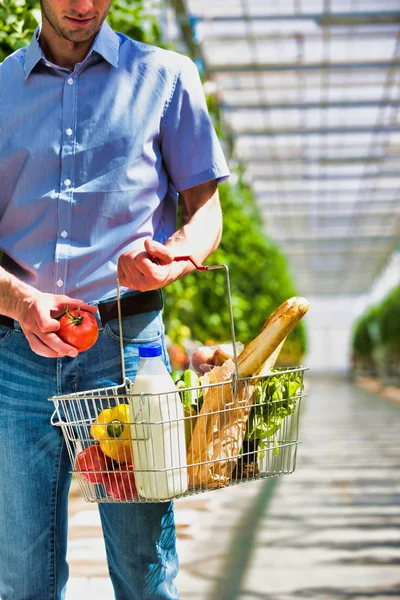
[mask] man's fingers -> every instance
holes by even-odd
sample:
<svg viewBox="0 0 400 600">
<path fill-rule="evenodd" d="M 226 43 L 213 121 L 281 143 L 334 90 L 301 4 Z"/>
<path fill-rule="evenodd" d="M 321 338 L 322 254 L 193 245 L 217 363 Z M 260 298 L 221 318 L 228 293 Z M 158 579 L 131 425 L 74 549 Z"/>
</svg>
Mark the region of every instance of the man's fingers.
<svg viewBox="0 0 400 600">
<path fill-rule="evenodd" d="M 67 296 L 59 295 L 55 296 L 55 300 L 54 304 L 51 308 L 52 315 L 58 317 L 62 315 L 67 308 L 70 311 L 79 308 L 85 310 L 94 314 L 97 310 L 97 306 L 90 305 L 81 300 L 77 299 L 73 299 Z"/>
<path fill-rule="evenodd" d="M 32 333 L 25 333 L 27 339 L 31 348 L 34 352 L 40 356 L 48 358 L 56 358 L 61 356 L 65 356 L 65 354 L 62 354 L 46 345 L 36 334 Z"/>
<path fill-rule="evenodd" d="M 141 256 L 137 255 L 134 257 L 123 255 L 119 258 L 118 265 L 118 276 L 121 284 L 130 288 L 139 290 L 144 278 L 144 276 L 140 269 L 146 269 L 143 265 L 143 258 L 145 257 L 145 253 L 141 253 Z"/>
<path fill-rule="evenodd" d="M 150 256 L 151 260 L 157 264 L 161 263 L 166 265 L 171 263 L 174 259 L 173 255 L 169 249 L 166 246 L 152 240 L 146 239 L 144 244 L 146 251 Z"/>
<path fill-rule="evenodd" d="M 142 292 L 157 289 L 164 286 L 168 282 L 170 275 L 170 264 L 172 261 L 170 252 L 163 246 L 155 242 L 148 241 L 145 247 L 152 251 L 153 247 L 158 253 L 158 259 L 155 255 L 150 256 L 148 252 L 130 252 L 120 255 L 118 263 L 118 274 L 120 282 L 123 285 Z"/>
<path fill-rule="evenodd" d="M 25 334 L 33 351 L 42 356 L 52 358 L 67 356 L 74 357 L 78 356 L 78 350 L 72 346 L 64 342 L 54 333 L 46 333 L 38 332 L 37 334 L 32 332 Z"/>
<path fill-rule="evenodd" d="M 37 326 L 40 332 L 44 333 L 49 333 L 56 332 L 60 328 L 60 324 L 58 320 L 50 318 L 46 318 L 42 315 L 40 315 L 37 320 Z"/>
<path fill-rule="evenodd" d="M 92 305 L 87 304 L 83 301 L 75 301 L 78 303 L 72 308 L 78 308 L 80 307 L 82 309 L 92 313 L 93 314 L 97 311 L 97 307 Z"/>
<path fill-rule="evenodd" d="M 24 333 L 33 352 L 34 352 L 40 356 L 48 358 L 58 358 L 59 354 L 45 345 L 35 334 L 29 333 Z"/>
<path fill-rule="evenodd" d="M 41 336 L 41 341 L 52 350 L 58 353 L 59 356 L 74 356 L 74 357 L 78 355 L 78 350 L 73 346 L 64 342 L 56 333 L 48 333 Z"/>
<path fill-rule="evenodd" d="M 118 262 L 118 277 L 121 284 L 121 285 L 126 286 L 128 285 L 126 270 L 125 271 L 123 257 L 121 257 Z"/>
</svg>

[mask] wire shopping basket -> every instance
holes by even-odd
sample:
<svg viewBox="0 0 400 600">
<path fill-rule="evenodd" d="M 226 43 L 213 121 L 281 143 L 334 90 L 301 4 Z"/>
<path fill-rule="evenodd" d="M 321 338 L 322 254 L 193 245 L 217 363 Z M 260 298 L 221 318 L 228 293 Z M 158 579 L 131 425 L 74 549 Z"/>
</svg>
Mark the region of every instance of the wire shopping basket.
<svg viewBox="0 0 400 600">
<path fill-rule="evenodd" d="M 264 478 L 293 473 L 296 465 L 300 406 L 304 393 L 303 379 L 306 367 L 273 370 L 270 375 L 255 377 L 239 377 L 239 371 L 230 291 L 229 272 L 226 265 L 199 266 L 189 255 L 174 260 L 191 260 L 198 270 L 224 269 L 231 329 L 233 356 L 232 368 L 224 373 L 224 366 L 220 367 L 220 380 L 207 379 L 207 383 L 181 389 L 171 387 L 158 394 L 132 392 L 133 382 L 125 376 L 121 307 L 118 281 L 117 294 L 122 372 L 122 384 L 103 388 L 51 397 L 55 408 L 51 423 L 61 428 L 72 465 L 71 471 L 76 477 L 84 497 L 88 502 L 160 502 Z"/>
</svg>

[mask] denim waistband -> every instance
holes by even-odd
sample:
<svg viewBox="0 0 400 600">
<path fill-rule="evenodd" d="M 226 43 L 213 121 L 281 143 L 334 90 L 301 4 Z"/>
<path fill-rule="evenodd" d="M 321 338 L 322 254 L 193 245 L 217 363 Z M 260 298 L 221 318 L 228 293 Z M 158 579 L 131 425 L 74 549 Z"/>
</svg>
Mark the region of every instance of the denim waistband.
<svg viewBox="0 0 400 600">
<path fill-rule="evenodd" d="M 120 299 L 121 311 L 122 318 L 125 317 L 163 309 L 163 299 L 161 290 L 152 290 L 138 294 L 125 296 Z M 118 300 L 101 302 L 97 305 L 101 322 L 104 326 L 107 322 L 118 318 Z M 16 322 L 11 318 L 0 314 L 0 325 L 17 328 Z"/>
</svg>

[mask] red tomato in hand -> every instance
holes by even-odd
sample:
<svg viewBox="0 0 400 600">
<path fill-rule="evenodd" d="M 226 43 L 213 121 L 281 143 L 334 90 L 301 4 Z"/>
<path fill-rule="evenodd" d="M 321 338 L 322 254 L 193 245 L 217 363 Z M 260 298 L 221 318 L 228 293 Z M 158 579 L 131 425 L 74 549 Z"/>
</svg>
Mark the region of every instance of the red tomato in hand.
<svg viewBox="0 0 400 600">
<path fill-rule="evenodd" d="M 59 319 L 60 327 L 57 333 L 60 338 L 65 342 L 76 348 L 80 352 L 86 351 L 94 345 L 98 338 L 98 325 L 96 319 L 92 313 L 79 308 L 70 311 L 66 310 L 65 314 Z"/>
<path fill-rule="evenodd" d="M 107 471 L 108 467 L 108 463 L 107 459 L 101 450 L 98 444 L 93 444 L 86 448 L 77 455 L 75 462 L 75 470 L 79 471 L 86 480 L 92 483 L 102 484 L 107 475 L 101 471 Z"/>
</svg>

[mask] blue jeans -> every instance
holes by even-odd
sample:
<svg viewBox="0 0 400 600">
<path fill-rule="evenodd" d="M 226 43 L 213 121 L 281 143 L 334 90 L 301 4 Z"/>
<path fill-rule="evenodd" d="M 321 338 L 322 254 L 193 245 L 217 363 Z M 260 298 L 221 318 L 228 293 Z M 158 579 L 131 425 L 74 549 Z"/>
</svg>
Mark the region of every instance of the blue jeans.
<svg viewBox="0 0 400 600">
<path fill-rule="evenodd" d="M 0 325 L 0 600 L 60 600 L 64 598 L 68 576 L 68 565 L 66 561 L 68 494 L 71 479 L 69 458 L 60 428 L 49 424 L 55 406 L 47 399 L 52 396 L 122 383 L 118 321 L 111 321 L 101 328 L 98 340 L 94 347 L 75 358 L 46 359 L 33 353 L 17 324 L 14 330 Z M 174 582 L 178 569 L 173 504 L 167 502 L 150 504 L 100 504 L 99 508 L 104 535 L 109 569 L 116 600 L 177 600 L 178 594 Z M 139 364 L 138 343 L 163 340 L 163 326 L 160 313 L 152 312 L 123 319 L 123 331 L 126 375 L 133 379 Z M 164 346 L 164 359 L 168 360 Z"/>
</svg>

